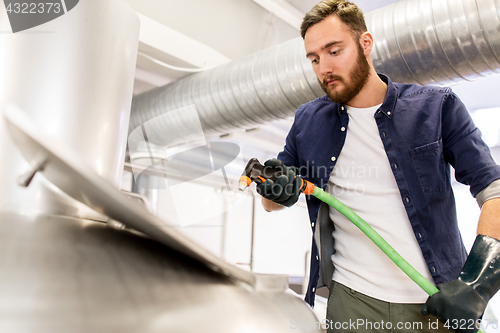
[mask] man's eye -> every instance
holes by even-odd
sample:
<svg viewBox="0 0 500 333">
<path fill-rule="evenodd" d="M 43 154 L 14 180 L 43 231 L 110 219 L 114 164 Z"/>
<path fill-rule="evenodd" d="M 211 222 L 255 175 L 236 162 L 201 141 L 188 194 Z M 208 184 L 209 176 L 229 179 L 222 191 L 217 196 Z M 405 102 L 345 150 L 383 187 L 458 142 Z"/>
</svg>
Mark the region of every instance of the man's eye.
<svg viewBox="0 0 500 333">
<path fill-rule="evenodd" d="M 319 60 L 318 59 L 315 59 L 311 60 L 312 65 L 313 64 L 315 64 L 319 63 Z"/>
<path fill-rule="evenodd" d="M 339 51 L 332 51 L 331 54 L 334 55 L 338 55 Z"/>
</svg>

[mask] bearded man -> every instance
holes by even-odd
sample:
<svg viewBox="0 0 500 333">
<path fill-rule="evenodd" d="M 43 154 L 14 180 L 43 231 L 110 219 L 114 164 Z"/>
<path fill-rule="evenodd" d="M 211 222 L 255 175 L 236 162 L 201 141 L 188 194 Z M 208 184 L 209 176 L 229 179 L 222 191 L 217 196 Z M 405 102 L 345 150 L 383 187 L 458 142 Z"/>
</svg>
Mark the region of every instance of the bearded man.
<svg viewBox="0 0 500 333">
<path fill-rule="evenodd" d="M 344 0 L 324 0 L 317 4 L 303 19 L 301 31 L 307 55 L 326 95 L 301 106 L 297 111 L 284 148 L 277 158 L 266 161 L 267 166 L 283 167 L 286 175 L 274 182 L 267 180 L 257 186 L 265 210 L 272 211 L 292 206 L 298 200 L 300 177 L 307 179 L 339 199 L 366 221 L 424 276 L 436 284 L 441 291 L 430 297 L 402 272 L 360 231 L 346 217 L 311 196 L 306 200 L 313 234 L 310 277 L 306 301 L 313 306 L 316 288 L 326 285 L 330 290 L 327 312 L 328 332 L 345 332 L 375 330 L 382 332 L 405 331 L 443 331 L 474 332 L 489 300 L 500 286 L 500 167 L 496 164 L 464 105 L 449 88 L 433 87 L 394 83 L 386 75 L 375 72 L 370 55 L 373 45 L 373 37 L 367 30 L 362 12 L 356 5 Z M 450 180 L 450 166 L 454 167 L 456 180 L 467 185 L 482 208 L 475 243 L 468 257 L 458 228 L 455 203 Z M 373 325 L 354 328 L 349 323 L 360 321 Z"/>
</svg>

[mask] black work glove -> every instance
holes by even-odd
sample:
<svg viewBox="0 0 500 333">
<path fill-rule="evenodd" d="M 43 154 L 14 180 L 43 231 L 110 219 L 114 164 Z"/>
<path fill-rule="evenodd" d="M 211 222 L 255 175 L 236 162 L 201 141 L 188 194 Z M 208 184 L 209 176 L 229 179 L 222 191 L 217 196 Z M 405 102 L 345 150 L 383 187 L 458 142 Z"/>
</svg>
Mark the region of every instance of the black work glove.
<svg viewBox="0 0 500 333">
<path fill-rule="evenodd" d="M 479 324 L 478 320 L 482 315 L 490 298 L 497 292 L 500 287 L 500 241 L 494 238 L 482 235 L 478 235 L 458 279 L 442 284 L 437 285 L 439 292 L 429 297 L 427 301 L 422 308 L 422 314 L 425 315 L 431 314 L 435 316 L 450 329 L 458 332 L 473 333 L 477 332 L 479 328 Z"/>
<path fill-rule="evenodd" d="M 422 308 L 422 314 L 425 315 L 431 314 L 435 316 L 450 329 L 462 333 L 476 333 L 479 327 L 479 322 L 477 321 L 484 312 L 487 303 L 475 289 L 459 279 L 456 279 L 444 284 L 437 285 L 439 292 L 429 297 L 427 301 Z"/>
<path fill-rule="evenodd" d="M 261 183 L 256 186 L 257 192 L 265 198 L 273 201 L 283 206 L 290 207 L 297 202 L 300 194 L 300 190 L 302 183 L 301 177 L 296 175 L 296 167 L 286 167 L 279 159 L 274 158 L 266 161 L 264 164 L 265 167 L 276 168 L 281 169 L 283 174 L 276 179 L 276 181 L 269 179 Z"/>
</svg>

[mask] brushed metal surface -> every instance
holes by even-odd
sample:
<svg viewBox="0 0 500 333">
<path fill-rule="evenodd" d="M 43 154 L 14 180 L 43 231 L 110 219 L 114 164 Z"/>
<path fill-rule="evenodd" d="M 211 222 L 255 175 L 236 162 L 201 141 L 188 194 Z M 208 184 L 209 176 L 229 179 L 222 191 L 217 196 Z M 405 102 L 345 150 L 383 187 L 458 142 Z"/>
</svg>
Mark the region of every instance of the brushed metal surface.
<svg viewBox="0 0 500 333">
<path fill-rule="evenodd" d="M 86 0 L 80 2 L 68 13 L 43 25 L 15 34 L 4 32 L 11 30 L 4 10 L 0 12 L 0 109 L 11 102 L 20 105 L 35 121 L 46 134 L 65 144 L 79 153 L 81 159 L 95 172 L 118 188 L 121 183 L 132 94 L 139 33 L 139 20 L 134 10 L 124 0 Z M 2 119 L 0 121 L 0 159 L 9 163 L 0 163 L 0 208 L 25 212 L 40 212 L 99 218 L 101 216 L 75 201 L 41 178 L 36 176 L 29 188 L 21 188 L 15 183 L 16 177 L 29 167 L 8 136 Z"/>
<path fill-rule="evenodd" d="M 255 292 L 228 278 L 212 271 L 195 261 L 137 232 L 111 228 L 105 224 L 81 219 L 57 216 L 39 215 L 32 216 L 0 211 L 0 331 L 12 333 L 24 332 L 37 333 L 71 332 L 142 333 L 158 332 L 187 333 L 199 332 L 210 333 L 261 332 L 322 332 L 318 329 L 292 329 L 291 321 L 315 323 L 316 319 L 310 309 L 302 300 L 283 291 L 271 291 Z"/>
<path fill-rule="evenodd" d="M 220 259 L 189 239 L 166 222 L 152 214 L 142 205 L 133 200 L 116 188 L 113 184 L 102 178 L 84 163 L 80 159 L 77 154 L 60 143 L 46 136 L 37 128 L 37 124 L 19 108 L 11 105 L 2 112 L 9 132 L 13 140 L 27 161 L 39 161 L 43 157 L 43 169 L 38 173 L 72 198 L 102 214 L 139 231 L 144 233 L 171 248 L 202 263 L 211 269 L 243 282 L 253 287 L 256 279 L 254 275 Z"/>
<path fill-rule="evenodd" d="M 367 16 L 367 26 L 374 36 L 375 42 L 372 57 L 376 69 L 389 75 L 396 82 L 427 84 L 448 84 L 465 80 L 473 80 L 479 77 L 500 73 L 500 0 L 404 0 L 371 12 Z"/>
<path fill-rule="evenodd" d="M 287 277 L 252 274 L 226 262 L 213 255 L 152 214 L 134 199 L 128 197 L 85 165 L 74 152 L 41 133 L 36 124 L 21 109 L 9 105 L 3 112 L 8 131 L 26 159 L 37 163 L 39 173 L 70 196 L 118 222 L 105 224 L 82 219 L 49 215 L 22 215 L 18 213 L 0 211 L 0 306 L 0 331 L 17 332 L 206 332 L 321 332 L 318 320 L 305 302 L 287 291 Z M 138 231 L 125 230 L 125 225 Z"/>
</svg>

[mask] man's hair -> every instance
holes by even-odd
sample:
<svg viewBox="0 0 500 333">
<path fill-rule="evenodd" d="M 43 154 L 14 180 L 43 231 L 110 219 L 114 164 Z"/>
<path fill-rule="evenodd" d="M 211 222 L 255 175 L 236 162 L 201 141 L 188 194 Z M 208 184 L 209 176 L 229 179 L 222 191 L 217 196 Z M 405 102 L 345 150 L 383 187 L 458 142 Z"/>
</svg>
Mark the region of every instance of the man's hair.
<svg viewBox="0 0 500 333">
<path fill-rule="evenodd" d="M 313 7 L 304 17 L 300 29 L 302 38 L 304 38 L 308 29 L 314 25 L 322 21 L 326 18 L 332 15 L 338 16 L 342 22 L 346 24 L 355 37 L 359 38 L 361 34 L 367 31 L 367 29 L 363 13 L 359 7 L 349 1 L 341 0 L 322 0 Z"/>
</svg>

